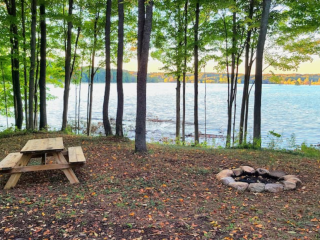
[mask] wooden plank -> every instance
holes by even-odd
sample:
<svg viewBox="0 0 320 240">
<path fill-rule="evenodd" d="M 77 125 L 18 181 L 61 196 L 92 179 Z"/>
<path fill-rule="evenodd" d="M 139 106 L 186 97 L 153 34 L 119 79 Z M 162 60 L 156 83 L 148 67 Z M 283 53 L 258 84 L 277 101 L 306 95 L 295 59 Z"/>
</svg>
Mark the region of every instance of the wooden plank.
<svg viewBox="0 0 320 240">
<path fill-rule="evenodd" d="M 55 138 L 37 139 L 29 140 L 26 145 L 22 148 L 21 153 L 34 153 L 46 151 L 62 151 L 64 148 L 63 141 L 62 137 L 57 137 L 59 138 Z"/>
<path fill-rule="evenodd" d="M 70 182 L 71 184 L 78 183 L 79 183 L 79 181 L 74 172 L 71 168 L 67 169 L 62 169 L 62 170 Z M 53 154 L 56 159 L 56 162 L 59 164 L 68 164 L 68 163 L 61 152 L 59 153 L 55 153 Z"/>
<path fill-rule="evenodd" d="M 68 164 L 49 164 L 45 165 L 38 165 L 30 166 L 16 167 L 12 169 L 9 173 L 20 173 L 29 172 L 38 171 L 53 170 L 66 169 L 70 168 L 70 165 Z"/>
<path fill-rule="evenodd" d="M 86 162 L 86 160 L 83 152 L 81 146 L 76 146 L 78 147 L 70 147 L 68 148 L 69 162 L 71 163 L 82 162 Z"/>
<path fill-rule="evenodd" d="M 16 174 L 12 174 L 8 180 L 4 188 L 5 189 L 9 189 L 15 187 L 17 183 L 20 178 L 22 173 L 14 173 Z M 15 166 L 26 166 L 29 162 L 31 158 L 31 154 L 24 154 L 21 158 L 17 165 Z"/>
<path fill-rule="evenodd" d="M 14 153 L 11 153 L 6 156 L 0 163 L 0 170 L 7 170 L 13 168 L 20 160 L 22 156 L 22 154 L 18 152 Z"/>
</svg>

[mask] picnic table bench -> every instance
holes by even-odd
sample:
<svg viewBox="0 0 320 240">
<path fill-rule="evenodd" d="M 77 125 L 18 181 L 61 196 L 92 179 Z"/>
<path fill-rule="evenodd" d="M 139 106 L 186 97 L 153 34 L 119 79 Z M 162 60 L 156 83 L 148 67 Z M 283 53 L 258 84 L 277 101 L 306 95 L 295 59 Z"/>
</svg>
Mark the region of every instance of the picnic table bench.
<svg viewBox="0 0 320 240">
<path fill-rule="evenodd" d="M 22 173 L 27 172 L 50 170 L 62 170 L 70 182 L 71 183 L 79 183 L 78 179 L 74 173 L 72 168 L 76 167 L 81 166 L 85 164 L 86 160 L 82 150 L 81 146 L 69 147 L 67 151 L 62 151 L 64 150 L 63 139 L 60 137 L 56 138 L 52 138 L 40 139 L 29 140 L 20 152 L 10 153 L 0 162 L 0 173 L 7 173 L 11 174 L 11 175 L 4 188 L 5 189 L 10 189 L 16 185 Z M 34 165 L 28 166 L 28 164 L 32 158 L 38 158 L 41 157 L 41 165 Z M 47 156 L 52 156 L 54 160 L 53 163 L 47 163 L 46 160 Z"/>
</svg>

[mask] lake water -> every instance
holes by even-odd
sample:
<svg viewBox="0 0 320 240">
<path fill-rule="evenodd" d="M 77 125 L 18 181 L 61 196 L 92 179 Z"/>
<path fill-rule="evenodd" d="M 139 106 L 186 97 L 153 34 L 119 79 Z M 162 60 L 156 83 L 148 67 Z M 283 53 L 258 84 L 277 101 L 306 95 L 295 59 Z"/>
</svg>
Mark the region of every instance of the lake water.
<svg viewBox="0 0 320 240">
<path fill-rule="evenodd" d="M 263 145 L 267 146 L 271 139 L 268 131 L 273 131 L 282 135 L 280 145 L 288 148 L 294 133 L 296 144 L 304 142 L 311 144 L 318 144 L 320 140 L 320 86 L 270 85 L 263 85 L 262 100 L 262 137 Z M 147 88 L 147 141 L 162 141 L 175 138 L 175 83 L 148 83 Z M 227 84 L 207 84 L 205 89 L 205 84 L 199 84 L 199 129 L 202 134 L 220 135 L 220 138 L 207 138 L 207 143 L 215 145 L 224 145 L 227 125 Z M 136 83 L 124 83 L 124 132 L 129 138 L 134 139 L 134 135 L 136 108 Z M 58 98 L 47 103 L 48 124 L 51 129 L 61 129 L 63 102 L 63 89 L 49 86 L 51 94 Z M 93 123 L 97 125 L 102 122 L 102 110 L 104 91 L 104 84 L 93 84 L 93 109 L 92 113 Z M 186 89 L 186 134 L 193 135 L 194 130 L 193 121 L 193 84 L 187 84 Z M 116 84 L 111 84 L 109 115 L 113 123 L 116 116 L 117 97 Z M 82 84 L 81 97 L 81 109 L 80 116 L 83 122 L 87 119 L 87 84 Z M 75 95 L 76 86 L 72 84 L 70 92 L 69 115 L 69 123 L 75 120 Z M 250 99 L 248 131 L 250 140 L 252 135 L 253 117 L 253 105 L 254 87 Z M 238 129 L 243 84 L 238 85 L 236 129 Z M 0 123 L 3 127 L 6 123 L 3 116 L 0 116 Z M 205 122 L 205 90 L 206 94 L 206 125 Z M 188 136 L 187 140 L 191 142 L 194 138 Z M 9 123 L 14 123 L 12 118 Z"/>
</svg>

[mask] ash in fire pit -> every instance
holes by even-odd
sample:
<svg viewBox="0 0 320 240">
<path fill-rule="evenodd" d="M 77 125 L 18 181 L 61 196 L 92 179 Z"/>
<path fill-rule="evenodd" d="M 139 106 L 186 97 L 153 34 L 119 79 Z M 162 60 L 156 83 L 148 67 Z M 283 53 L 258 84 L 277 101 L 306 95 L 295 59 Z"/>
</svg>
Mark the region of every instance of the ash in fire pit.
<svg viewBox="0 0 320 240">
<path fill-rule="evenodd" d="M 272 183 L 276 183 L 277 181 L 277 180 L 272 178 L 260 176 L 248 176 L 247 175 L 243 176 L 234 178 L 236 180 L 234 181 L 240 182 L 244 182 L 249 184 L 252 183 L 265 183 L 263 184 Z"/>
<path fill-rule="evenodd" d="M 259 168 L 255 170 L 254 168 L 247 166 L 240 166 L 239 168 L 231 170 L 227 169 L 223 170 L 217 174 L 217 179 L 221 181 L 223 184 L 241 191 L 247 190 L 253 192 L 260 192 L 264 191 L 273 192 L 279 192 L 285 190 L 293 190 L 301 185 L 301 180 L 294 175 L 288 175 L 281 171 L 274 171 L 270 172 L 266 169 Z"/>
</svg>

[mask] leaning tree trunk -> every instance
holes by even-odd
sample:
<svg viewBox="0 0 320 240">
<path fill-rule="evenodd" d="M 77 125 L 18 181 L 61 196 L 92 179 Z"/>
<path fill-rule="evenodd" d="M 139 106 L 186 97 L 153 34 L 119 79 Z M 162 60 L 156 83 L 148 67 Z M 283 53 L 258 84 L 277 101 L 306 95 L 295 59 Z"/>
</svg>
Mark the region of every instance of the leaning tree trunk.
<svg viewBox="0 0 320 240">
<path fill-rule="evenodd" d="M 263 9 L 261 21 L 259 37 L 257 46 L 256 57 L 256 64 L 255 83 L 255 87 L 254 110 L 254 127 L 253 134 L 254 142 L 254 146 L 260 148 L 261 146 L 261 109 L 262 87 L 262 83 L 263 61 L 263 54 L 267 31 L 269 15 L 270 10 L 271 0 L 263 0 Z"/>
<path fill-rule="evenodd" d="M 124 8 L 123 4 L 124 4 L 123 0 L 118 0 L 118 14 L 119 18 L 118 27 L 118 44 L 117 75 L 117 82 L 118 104 L 117 108 L 116 127 L 116 135 L 122 137 L 123 135 L 123 108 L 124 104 L 123 85 L 123 60 L 124 30 Z"/>
<path fill-rule="evenodd" d="M 18 29 L 16 23 L 15 25 L 16 14 L 17 16 L 16 5 L 16 1 L 14 0 L 7 0 L 5 1 L 8 13 L 11 17 L 12 17 L 13 21 L 10 25 L 10 29 L 11 37 L 10 35 L 11 51 L 11 69 L 12 73 L 13 93 L 14 98 L 15 118 L 15 125 L 18 129 L 22 129 L 23 117 L 23 108 L 21 94 L 20 86 L 19 69 L 19 48 Z"/>
<path fill-rule="evenodd" d="M 152 27 L 153 4 L 152 0 L 145 4 L 145 0 L 138 0 L 138 57 L 138 62 L 137 85 L 137 103 L 136 124 L 135 147 L 136 152 L 147 152 L 146 139 L 146 87 L 147 75 L 148 59 L 150 42 L 150 38 Z"/>
<path fill-rule="evenodd" d="M 247 101 L 249 101 L 249 94 L 248 96 L 249 90 L 249 83 L 251 72 L 251 62 L 249 61 L 250 47 L 252 31 L 249 24 L 248 28 L 246 40 L 245 45 L 245 68 L 244 83 L 242 100 L 240 117 L 239 138 L 239 142 L 240 146 L 243 143 L 244 135 L 246 135 L 246 132 L 244 132 L 245 116 Z M 254 0 L 250 0 L 249 11 L 249 16 L 248 14 L 249 19 L 252 19 L 253 15 Z"/>
<path fill-rule="evenodd" d="M 65 84 L 64 88 L 63 109 L 62 126 L 61 130 L 63 131 L 66 129 L 67 125 L 68 106 L 70 87 L 70 83 L 71 73 L 70 75 L 71 67 L 71 43 L 72 31 L 73 25 L 71 20 L 72 16 L 73 4 L 73 0 L 69 0 L 68 20 L 67 27 L 68 25 L 67 36 L 67 44 L 65 56 Z"/>
<path fill-rule="evenodd" d="M 198 72 L 199 68 L 198 49 L 198 32 L 199 24 L 200 6 L 199 1 L 197 1 L 196 6 L 196 12 L 195 10 L 196 16 L 196 20 L 194 28 L 194 43 L 195 41 L 194 50 L 194 122 L 195 132 L 195 136 L 194 141 L 195 139 L 195 144 L 198 144 L 199 142 L 199 138 L 198 109 Z"/>
<path fill-rule="evenodd" d="M 30 49 L 31 51 L 30 62 L 29 85 L 29 124 L 28 128 L 31 130 L 34 130 L 34 118 L 33 120 L 34 112 L 34 105 L 35 85 L 35 70 L 36 64 L 35 66 L 36 56 L 36 27 L 37 7 L 37 2 L 36 0 L 32 0 L 31 5 L 31 9 L 32 15 L 31 20 L 32 18 L 31 27 L 31 32 Z"/>
<path fill-rule="evenodd" d="M 40 98 L 40 122 L 39 126 L 40 130 L 43 129 L 47 129 L 47 123 L 46 102 L 46 22 L 45 9 L 45 5 L 41 3 L 40 8 L 40 32 L 41 36 L 40 51 L 40 76 L 39 80 Z"/>
</svg>

